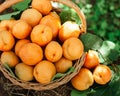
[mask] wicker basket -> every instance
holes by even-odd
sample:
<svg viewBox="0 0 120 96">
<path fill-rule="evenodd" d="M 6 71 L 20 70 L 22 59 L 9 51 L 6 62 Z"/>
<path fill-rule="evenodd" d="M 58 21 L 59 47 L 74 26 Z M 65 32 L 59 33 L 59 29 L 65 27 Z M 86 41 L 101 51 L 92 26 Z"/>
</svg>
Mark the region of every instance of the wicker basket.
<svg viewBox="0 0 120 96">
<path fill-rule="evenodd" d="M 8 79 L 15 85 L 17 85 L 25 89 L 40 90 L 38 91 L 43 90 L 48 90 L 56 88 L 61 85 L 65 84 L 71 80 L 71 78 L 73 78 L 79 71 L 84 63 L 85 56 L 85 52 L 80 59 L 76 60 L 76 61 L 73 67 L 75 68 L 74 72 L 69 73 L 58 79 L 52 81 L 48 84 L 42 84 L 35 82 L 37 83 L 33 82 L 25 82 L 16 78 L 12 76 L 8 70 L 2 65 L 4 64 L 0 64 L 0 69 L 1 71 L 7 79 Z M 78 6 L 69 0 L 52 0 L 50 1 L 56 2 L 67 5 L 68 6 L 74 9 L 78 15 L 81 21 L 80 30 L 83 30 L 81 31 L 86 32 L 86 21 L 85 17 L 83 13 L 79 8 Z"/>
</svg>

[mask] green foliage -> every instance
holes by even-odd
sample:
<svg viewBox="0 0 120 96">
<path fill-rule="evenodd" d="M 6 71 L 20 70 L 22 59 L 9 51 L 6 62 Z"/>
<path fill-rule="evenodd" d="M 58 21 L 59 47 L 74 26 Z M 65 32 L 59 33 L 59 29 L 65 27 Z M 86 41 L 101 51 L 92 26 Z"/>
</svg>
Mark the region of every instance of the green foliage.
<svg viewBox="0 0 120 96">
<path fill-rule="evenodd" d="M 15 18 L 13 17 L 21 13 L 19 12 L 21 11 L 15 11 L 17 12 L 13 12 L 8 14 L 0 15 L 0 20 L 8 20 L 12 18 Z"/>
<path fill-rule="evenodd" d="M 7 63 L 5 63 L 4 66 L 10 73 L 15 79 L 16 77 L 14 73 Z"/>
<path fill-rule="evenodd" d="M 88 33 L 81 35 L 80 38 L 82 41 L 83 42 L 85 51 L 88 51 L 90 49 L 97 50 L 102 46 L 103 40 L 99 37 L 96 35 L 89 33 Z"/>
<path fill-rule="evenodd" d="M 16 10 L 22 11 L 28 8 L 30 3 L 31 3 L 31 0 L 23 0 L 23 1 L 12 6 L 13 9 Z"/>
<path fill-rule="evenodd" d="M 75 68 L 74 67 L 70 67 L 72 68 L 69 68 L 67 72 L 63 73 L 58 73 L 51 79 L 53 80 L 58 79 L 67 75 L 73 72 L 74 72 Z"/>
<path fill-rule="evenodd" d="M 31 2 L 31 0 L 23 0 L 23 1 L 16 4 L 12 6 L 12 8 L 14 11 L 14 12 L 6 14 L 0 15 L 0 20 L 5 20 L 13 18 L 18 19 L 19 19 L 21 12 L 28 8 Z"/>
</svg>

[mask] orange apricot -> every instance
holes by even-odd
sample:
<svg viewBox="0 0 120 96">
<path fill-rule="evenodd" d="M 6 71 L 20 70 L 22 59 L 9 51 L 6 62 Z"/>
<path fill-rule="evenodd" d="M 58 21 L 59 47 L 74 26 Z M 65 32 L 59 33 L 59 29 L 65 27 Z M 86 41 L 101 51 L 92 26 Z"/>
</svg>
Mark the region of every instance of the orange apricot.
<svg viewBox="0 0 120 96">
<path fill-rule="evenodd" d="M 52 9 L 52 5 L 50 0 L 32 0 L 31 6 L 33 7 L 31 8 L 34 8 L 40 12 L 44 15 L 47 15 Z"/>
<path fill-rule="evenodd" d="M 112 74 L 112 73 L 109 67 L 105 65 L 99 64 L 101 65 L 99 65 L 94 69 L 93 74 L 94 79 L 96 83 L 103 85 L 107 83 L 111 80 Z"/>
<path fill-rule="evenodd" d="M 30 40 L 26 39 L 20 39 L 22 40 L 18 40 L 15 45 L 15 52 L 17 56 L 19 56 L 19 52 L 23 45 L 27 43 L 30 43 Z"/>
<path fill-rule="evenodd" d="M 27 37 L 28 37 L 28 36 L 30 33 L 32 29 L 31 27 L 26 21 L 22 20 L 17 20 L 13 27 L 12 28 L 12 34 L 18 39 L 23 39 Z"/>
<path fill-rule="evenodd" d="M 21 15 L 20 19 L 24 20 L 33 27 L 39 23 L 42 17 L 42 14 L 38 11 L 36 9 L 30 8 L 32 9 L 27 9 L 24 11 L 23 12 Z"/>
<path fill-rule="evenodd" d="M 7 52 L 3 52 L 1 55 L 1 60 L 2 64 L 8 64 L 8 66 L 12 68 L 16 66 L 19 62 L 19 59 L 13 51 L 5 51 Z"/>
<path fill-rule="evenodd" d="M 0 51 L 8 51 L 12 49 L 15 43 L 15 40 L 12 34 L 8 31 L 1 31 L 0 34 Z"/>
<path fill-rule="evenodd" d="M 26 43 L 28 44 L 24 44 L 24 46 L 22 46 L 21 50 L 20 48 L 19 56 L 23 63 L 27 64 L 28 65 L 35 65 L 43 59 L 43 52 L 42 48 L 38 45 L 34 43 Z"/>
<path fill-rule="evenodd" d="M 42 24 L 38 24 L 40 25 L 35 26 L 32 31 L 30 35 L 31 39 L 31 41 L 41 46 L 45 46 L 47 44 L 51 41 L 53 36 L 52 31 L 52 29 L 48 26 Z"/>
<path fill-rule="evenodd" d="M 89 87 L 93 85 L 94 81 L 92 72 L 88 69 L 86 68 L 81 68 L 78 74 L 74 76 L 71 80 L 71 83 L 74 88 L 81 91 L 83 90 L 87 90 Z"/>
</svg>

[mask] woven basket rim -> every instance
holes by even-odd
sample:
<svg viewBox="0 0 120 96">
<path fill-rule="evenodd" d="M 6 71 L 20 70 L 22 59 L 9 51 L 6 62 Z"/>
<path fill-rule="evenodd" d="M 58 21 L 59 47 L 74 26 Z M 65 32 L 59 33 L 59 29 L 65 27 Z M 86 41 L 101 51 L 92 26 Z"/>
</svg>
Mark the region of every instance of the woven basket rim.
<svg viewBox="0 0 120 96">
<path fill-rule="evenodd" d="M 60 86 L 61 85 L 65 84 L 71 80 L 71 78 L 73 78 L 79 71 L 83 65 L 85 60 L 86 53 L 84 53 L 80 59 L 76 60 L 76 61 L 73 67 L 75 68 L 74 71 L 74 72 L 66 74 L 65 76 L 58 79 L 54 80 L 48 84 L 42 84 L 35 82 L 29 82 L 23 81 L 17 78 L 10 74 L 10 73 L 4 66 L 0 61 L 0 69 L 1 71 L 8 80 L 9 80 L 15 85 L 21 86 L 21 87 L 25 89 L 40 90 L 38 91 L 43 90 L 48 90 L 56 88 Z"/>
<path fill-rule="evenodd" d="M 83 65 L 85 60 L 86 53 L 83 53 L 82 57 L 80 59 L 76 60 L 76 61 L 73 67 L 75 68 L 74 72 L 67 74 L 63 77 L 62 77 L 59 79 L 54 80 L 48 84 L 44 84 L 29 82 L 25 82 L 21 80 L 17 79 L 11 75 L 9 71 L 5 68 L 1 62 L 0 63 L 0 69 L 1 71 L 7 79 L 11 81 L 14 85 L 17 85 L 25 89 L 40 90 L 38 91 L 44 90 L 48 90 L 56 88 L 60 86 L 61 85 L 65 84 L 71 80 L 79 71 Z M 76 12 L 81 20 L 80 30 L 84 32 L 85 34 L 86 30 L 86 20 L 84 14 L 77 5 L 72 2 L 73 1 L 67 0 L 52 0 L 50 1 L 61 3 L 66 5 L 74 9 L 75 9 Z M 18 0 L 21 1 L 23 0 Z"/>
</svg>

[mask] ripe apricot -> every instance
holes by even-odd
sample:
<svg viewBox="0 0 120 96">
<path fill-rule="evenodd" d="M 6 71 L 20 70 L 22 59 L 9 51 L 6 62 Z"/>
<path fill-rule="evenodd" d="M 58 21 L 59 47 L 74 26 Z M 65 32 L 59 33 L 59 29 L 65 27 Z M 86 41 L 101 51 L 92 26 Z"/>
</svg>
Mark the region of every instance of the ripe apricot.
<svg viewBox="0 0 120 96">
<path fill-rule="evenodd" d="M 32 9 L 27 9 L 24 11 L 23 12 L 21 15 L 20 19 L 24 20 L 33 27 L 39 23 L 42 17 L 42 14 L 38 11 L 36 9 L 30 8 Z"/>
<path fill-rule="evenodd" d="M 45 46 L 47 44 L 51 41 L 53 36 L 52 31 L 52 29 L 48 26 L 42 24 L 38 24 L 40 25 L 35 26 L 32 31 L 30 36 L 32 41 L 32 42 L 36 43 L 41 46 Z"/>
<path fill-rule="evenodd" d="M 15 52 L 17 56 L 19 56 L 19 52 L 23 45 L 27 43 L 30 43 L 30 40 L 26 39 L 20 39 L 22 40 L 18 40 L 15 45 Z"/>
<path fill-rule="evenodd" d="M 92 73 L 89 69 L 85 68 L 81 68 L 78 74 L 71 79 L 71 83 L 74 88 L 81 91 L 84 90 L 88 89 L 89 87 L 93 85 L 94 81 Z"/>
<path fill-rule="evenodd" d="M 59 15 L 54 11 L 52 12 L 51 12 L 47 15 L 49 15 L 56 19 L 61 23 L 61 20 Z"/>
<path fill-rule="evenodd" d="M 7 28 L 5 27 L 0 27 L 0 31 L 7 31 Z"/>
<path fill-rule="evenodd" d="M 56 74 L 56 70 L 54 64 L 49 61 L 45 60 L 44 60 L 40 62 L 35 66 L 33 74 L 35 78 L 39 83 L 44 84 L 50 83 L 50 82 L 55 74 Z"/>
<path fill-rule="evenodd" d="M 34 8 L 40 12 L 44 15 L 47 15 L 52 9 L 52 5 L 50 1 L 51 0 L 32 0 L 31 6 L 33 7 L 31 8 Z"/>
<path fill-rule="evenodd" d="M 110 68 L 108 66 L 100 64 L 101 65 L 99 65 L 94 69 L 93 74 L 94 79 L 96 83 L 103 85 L 107 83 L 111 80 L 112 74 Z"/>
<path fill-rule="evenodd" d="M 59 73 L 64 73 L 70 68 L 71 68 L 73 64 L 71 60 L 65 59 L 67 58 L 62 57 L 61 59 L 56 62 L 55 63 L 56 71 Z"/>
<path fill-rule="evenodd" d="M 15 68 L 15 73 L 17 77 L 21 80 L 26 81 L 30 81 L 34 79 L 33 72 L 34 67 L 27 65 L 23 63 L 20 63 L 16 65 Z"/>
<path fill-rule="evenodd" d="M 23 46 L 22 47 L 20 50 L 19 55 L 20 58 L 23 62 L 24 63 L 28 65 L 35 65 L 43 59 L 43 52 L 42 48 L 38 45 L 34 43 L 27 43 Z"/>
<path fill-rule="evenodd" d="M 8 51 L 12 49 L 15 43 L 15 40 L 12 34 L 8 31 L 1 31 L 0 34 L 0 51 Z"/>
<path fill-rule="evenodd" d="M 41 19 L 40 24 L 44 24 L 48 26 L 52 29 L 53 34 L 53 38 L 56 38 L 58 34 L 59 30 L 61 26 L 61 21 L 57 18 L 55 17 L 57 16 L 49 15 L 51 14 L 45 16 Z"/>
<path fill-rule="evenodd" d="M 47 59 L 48 60 L 52 62 L 56 62 L 57 61 L 62 57 L 62 52 L 63 54 L 62 49 L 62 48 L 60 44 L 56 41 L 52 41 L 48 43 L 45 48 L 45 56 Z"/>
<path fill-rule="evenodd" d="M 1 55 L 1 60 L 2 64 L 8 64 L 9 67 L 14 67 L 19 63 L 19 59 L 13 51 L 5 51 L 7 52 L 3 52 Z"/>
<path fill-rule="evenodd" d="M 12 19 L 8 20 L 2 20 L 0 23 L 0 28 L 4 27 L 6 30 L 11 32 L 13 26 L 16 20 Z"/>
<path fill-rule="evenodd" d="M 94 67 L 98 66 L 100 62 L 99 61 L 98 53 L 97 52 L 93 50 L 90 50 L 86 53 L 85 62 L 83 66 L 89 69 L 96 68 Z"/>
<path fill-rule="evenodd" d="M 67 21 L 63 24 L 62 25 L 59 31 L 59 38 L 62 42 L 71 37 L 77 37 L 78 38 L 80 34 L 81 34 L 80 29 L 78 24 L 72 21 Z"/>
<path fill-rule="evenodd" d="M 32 29 L 31 27 L 26 21 L 22 20 L 17 20 L 13 27 L 12 28 L 12 34 L 18 39 L 23 39 L 27 37 L 30 33 Z"/>
<path fill-rule="evenodd" d="M 79 59 L 82 55 L 84 51 L 84 47 L 82 41 L 79 39 L 75 37 L 70 37 L 72 38 L 67 38 L 69 39 L 65 40 L 62 46 L 63 52 L 63 56 L 68 59 L 71 60 L 75 60 Z"/>
</svg>

